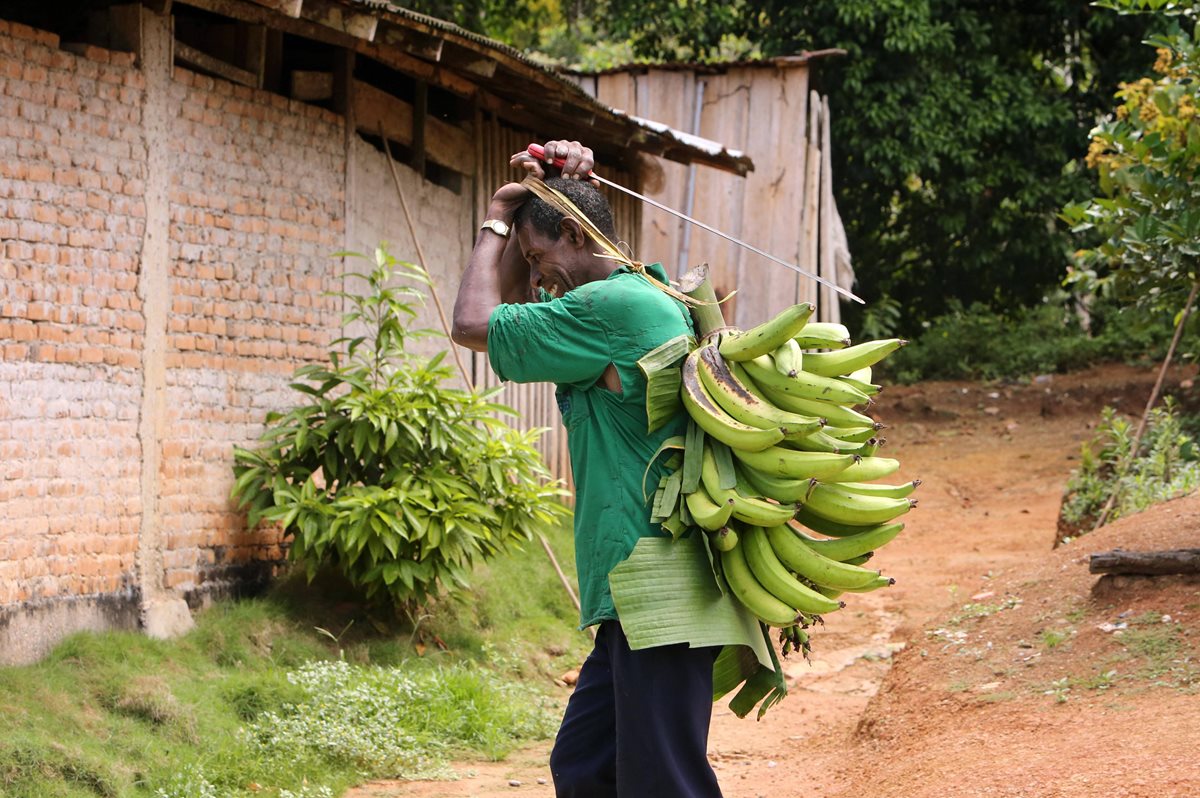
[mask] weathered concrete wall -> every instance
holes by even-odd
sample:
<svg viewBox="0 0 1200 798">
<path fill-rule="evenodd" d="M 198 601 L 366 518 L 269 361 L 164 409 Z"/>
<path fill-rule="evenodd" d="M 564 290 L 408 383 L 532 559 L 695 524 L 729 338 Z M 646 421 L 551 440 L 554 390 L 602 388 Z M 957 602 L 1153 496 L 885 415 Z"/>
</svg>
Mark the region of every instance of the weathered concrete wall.
<svg viewBox="0 0 1200 798">
<path fill-rule="evenodd" d="M 78 629 L 136 627 L 166 634 L 188 623 L 181 608 L 269 575 L 283 556 L 279 538 L 269 530 L 248 530 L 229 500 L 232 446 L 255 441 L 267 411 L 292 404 L 287 378 L 296 367 L 323 358 L 327 342 L 339 334 L 340 305 L 323 293 L 342 288 L 342 264 L 328 255 L 344 247 L 346 161 L 342 118 L 326 110 L 172 68 L 162 46 L 170 32 L 149 18 L 141 66 L 129 55 L 89 47 L 82 55 L 62 51 L 56 36 L 0 20 L 0 612 L 0 662 L 35 660 L 62 636 Z"/>
<path fill-rule="evenodd" d="M 422 179 L 412 170 L 398 163 L 396 168 L 401 188 L 419 235 L 421 247 L 449 318 L 462 274 L 474 243 L 471 224 L 474 200 L 469 187 L 458 193 Z M 355 134 L 350 143 L 352 176 L 350 194 L 349 249 L 369 255 L 380 241 L 387 241 L 390 254 L 399 259 L 419 264 L 418 255 L 385 154 Z M 413 323 L 414 328 L 442 329 L 433 300 L 426 290 L 427 302 Z M 414 350 L 429 355 L 446 348 L 450 343 L 440 336 L 414 342 Z M 348 271 L 366 271 L 366 264 L 348 263 Z M 362 283 L 350 281 L 346 290 L 360 291 Z M 470 353 L 460 349 L 466 363 Z M 446 361 L 453 368 L 453 358 Z"/>
</svg>

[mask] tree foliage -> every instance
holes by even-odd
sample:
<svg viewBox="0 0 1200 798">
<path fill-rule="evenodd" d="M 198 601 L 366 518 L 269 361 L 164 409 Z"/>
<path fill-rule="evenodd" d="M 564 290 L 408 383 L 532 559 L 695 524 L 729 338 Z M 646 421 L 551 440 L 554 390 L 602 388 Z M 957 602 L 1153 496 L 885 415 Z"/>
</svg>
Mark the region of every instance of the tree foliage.
<svg viewBox="0 0 1200 798">
<path fill-rule="evenodd" d="M 1093 130 L 1087 162 L 1098 171 L 1102 196 L 1066 207 L 1063 214 L 1077 232 L 1093 234 L 1100 243 L 1077 253 L 1079 267 L 1073 277 L 1094 286 L 1114 289 L 1115 294 L 1174 309 L 1200 276 L 1200 182 L 1200 118 L 1196 117 L 1200 104 L 1200 45 L 1193 30 L 1200 3 L 1155 2 L 1151 0 L 1118 0 L 1104 5 L 1125 12 L 1147 9 L 1177 16 L 1170 30 L 1146 42 L 1157 49 L 1153 75 L 1121 84 L 1115 112 Z"/>
<path fill-rule="evenodd" d="M 393 275 L 423 285 L 428 279 L 418 266 L 398 261 L 379 248 L 370 273 L 348 275 L 367 283 L 367 294 L 339 293 L 354 309 L 343 318 L 343 326 L 362 325 L 366 333 L 333 341 L 328 363 L 298 368 L 292 387 L 303 401 L 287 413 L 270 412 L 260 447 L 235 449 L 233 498 L 249 510 L 249 526 L 265 520 L 279 523 L 292 540 L 289 555 L 307 568 L 310 579 L 322 564 L 331 564 L 369 595 L 381 594 L 397 605 L 419 604 L 440 588 L 452 593 L 463 588 L 473 565 L 530 538 L 567 511 L 557 500 L 565 491 L 550 479 L 534 443 L 541 430 L 522 432 L 510 428 L 496 415 L 514 412 L 490 401 L 496 390 L 478 394 L 443 385 L 452 372 L 442 364 L 445 351 L 429 360 L 405 351 L 408 339 L 431 331 L 410 331 L 406 326 L 422 296 L 417 289 L 394 284 Z"/>
<path fill-rule="evenodd" d="M 990 3 L 944 0 L 587 0 L 573 5 L 551 0 L 472 0 L 530 21 L 543 12 L 551 24 L 516 45 L 557 55 L 567 64 L 598 66 L 595 54 L 643 60 L 704 60 L 751 55 L 775 56 L 833 47 L 845 48 L 847 56 L 817 61 L 812 72 L 820 90 L 831 97 L 835 190 L 859 276 L 859 293 L 871 301 L 890 295 L 919 320 L 944 312 L 946 296 L 997 307 L 1032 303 L 1062 278 L 1072 244 L 1054 217 L 1066 202 L 1094 193 L 1094 178 L 1083 166 L 1087 135 L 1109 105 L 1119 80 L 1143 72 L 1152 59 L 1138 45 L 1152 21 L 1141 18 L 1122 18 L 1080 0 L 1006 0 Z M 489 13 L 459 22 L 504 38 L 496 29 L 480 23 Z M 581 33 L 572 41 L 595 47 L 563 48 L 562 30 Z"/>
<path fill-rule="evenodd" d="M 830 47 L 846 49 L 846 57 L 816 62 L 813 72 L 819 88 L 831 97 L 835 188 L 858 272 L 860 293 L 870 300 L 890 295 L 920 319 L 943 312 L 947 296 L 997 307 L 1034 303 L 1064 273 L 1069 242 L 1052 220 L 1064 202 L 1089 192 L 1089 177 L 1081 167 L 1087 133 L 1105 107 L 1117 80 L 1136 62 L 1143 24 L 1118 24 L 1111 14 L 1073 1 L 977 3 L 954 0 L 817 0 L 800 4 L 781 0 L 740 0 L 735 4 L 649 0 L 631 6 L 628 26 L 619 15 L 612 21 L 618 31 L 634 37 L 638 51 L 664 55 L 677 41 L 697 53 L 715 47 L 711 26 L 753 39 L 767 56 Z M 690 15 L 703 21 L 693 28 L 683 18 Z M 666 17 L 679 23 L 652 24 Z"/>
</svg>

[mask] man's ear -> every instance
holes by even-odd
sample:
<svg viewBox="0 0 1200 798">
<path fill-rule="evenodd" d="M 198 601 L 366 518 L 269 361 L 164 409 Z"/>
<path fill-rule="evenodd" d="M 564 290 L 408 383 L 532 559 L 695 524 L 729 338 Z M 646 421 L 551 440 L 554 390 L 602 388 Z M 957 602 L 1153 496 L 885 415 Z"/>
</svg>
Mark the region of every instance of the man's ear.
<svg viewBox="0 0 1200 798">
<path fill-rule="evenodd" d="M 578 248 L 582 248 L 588 244 L 588 238 L 579 222 L 572 218 L 564 216 L 559 225 L 562 236 L 566 238 L 572 247 Z"/>
</svg>

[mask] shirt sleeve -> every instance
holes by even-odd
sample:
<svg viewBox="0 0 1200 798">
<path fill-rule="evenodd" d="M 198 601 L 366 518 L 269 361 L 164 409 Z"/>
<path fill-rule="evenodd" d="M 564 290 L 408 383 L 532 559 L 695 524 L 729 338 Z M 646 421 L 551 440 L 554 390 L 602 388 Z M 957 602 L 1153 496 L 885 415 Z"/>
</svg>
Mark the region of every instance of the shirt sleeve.
<svg viewBox="0 0 1200 798">
<path fill-rule="evenodd" d="M 489 320 L 487 350 L 492 369 L 500 379 L 521 383 L 534 382 L 550 382 L 582 388 L 591 387 L 612 361 L 607 332 L 593 314 L 586 299 L 571 292 L 561 298 L 544 303 L 502 304 L 494 309 Z"/>
</svg>

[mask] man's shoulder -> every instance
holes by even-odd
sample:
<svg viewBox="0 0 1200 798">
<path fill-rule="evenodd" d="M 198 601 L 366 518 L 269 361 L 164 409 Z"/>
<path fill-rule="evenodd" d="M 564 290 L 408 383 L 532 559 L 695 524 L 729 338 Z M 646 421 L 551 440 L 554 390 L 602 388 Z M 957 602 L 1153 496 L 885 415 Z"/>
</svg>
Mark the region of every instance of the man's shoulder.
<svg viewBox="0 0 1200 798">
<path fill-rule="evenodd" d="M 600 316 L 615 316 L 624 322 L 642 315 L 654 316 L 665 315 L 677 316 L 682 319 L 686 311 L 681 305 L 640 275 L 632 273 L 620 273 L 606 280 L 596 281 L 577 288 L 573 293 L 578 293 L 580 300 L 584 302 Z"/>
</svg>

